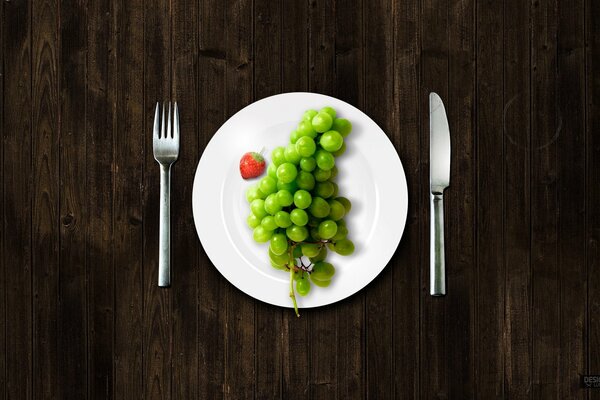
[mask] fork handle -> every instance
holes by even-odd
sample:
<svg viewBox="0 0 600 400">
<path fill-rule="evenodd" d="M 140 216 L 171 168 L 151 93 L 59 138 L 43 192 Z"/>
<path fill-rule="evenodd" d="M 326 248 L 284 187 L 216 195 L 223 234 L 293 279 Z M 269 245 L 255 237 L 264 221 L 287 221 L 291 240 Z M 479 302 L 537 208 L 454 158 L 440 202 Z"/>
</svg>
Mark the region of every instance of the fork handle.
<svg viewBox="0 0 600 400">
<path fill-rule="evenodd" d="M 159 256 L 158 287 L 170 287 L 171 282 L 170 275 L 170 174 L 171 166 L 160 164 L 160 205 L 159 238 Z"/>
</svg>

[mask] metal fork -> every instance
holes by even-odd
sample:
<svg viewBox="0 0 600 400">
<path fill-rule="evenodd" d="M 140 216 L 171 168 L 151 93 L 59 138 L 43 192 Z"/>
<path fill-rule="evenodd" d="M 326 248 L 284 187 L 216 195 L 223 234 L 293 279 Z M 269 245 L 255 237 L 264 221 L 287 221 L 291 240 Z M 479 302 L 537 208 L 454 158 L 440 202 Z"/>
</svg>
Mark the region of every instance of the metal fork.
<svg viewBox="0 0 600 400">
<path fill-rule="evenodd" d="M 158 287 L 170 287 L 170 279 L 170 177 L 171 165 L 178 159 L 180 142 L 179 121 L 178 107 L 176 102 L 174 103 L 173 118 L 171 112 L 171 101 L 168 104 L 168 116 L 166 130 L 165 129 L 165 110 L 166 104 L 163 103 L 162 118 L 160 114 L 160 106 L 157 102 L 155 113 L 153 135 L 153 149 L 154 157 L 160 166 L 160 209 L 159 232 L 159 262 Z"/>
</svg>

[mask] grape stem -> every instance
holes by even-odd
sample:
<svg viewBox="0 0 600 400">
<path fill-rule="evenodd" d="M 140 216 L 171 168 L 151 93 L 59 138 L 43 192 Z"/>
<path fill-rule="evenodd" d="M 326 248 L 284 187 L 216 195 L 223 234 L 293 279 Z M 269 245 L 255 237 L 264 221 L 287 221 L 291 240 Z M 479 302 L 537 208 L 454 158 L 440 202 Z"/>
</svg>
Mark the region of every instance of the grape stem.
<svg viewBox="0 0 600 400">
<path fill-rule="evenodd" d="M 294 248 L 296 246 L 291 246 L 290 250 L 289 250 L 290 281 L 290 294 L 289 294 L 293 302 L 295 313 L 297 317 L 301 317 L 300 316 L 295 295 L 294 287 L 293 285 L 294 281 L 295 267 L 295 261 L 293 256 Z"/>
</svg>

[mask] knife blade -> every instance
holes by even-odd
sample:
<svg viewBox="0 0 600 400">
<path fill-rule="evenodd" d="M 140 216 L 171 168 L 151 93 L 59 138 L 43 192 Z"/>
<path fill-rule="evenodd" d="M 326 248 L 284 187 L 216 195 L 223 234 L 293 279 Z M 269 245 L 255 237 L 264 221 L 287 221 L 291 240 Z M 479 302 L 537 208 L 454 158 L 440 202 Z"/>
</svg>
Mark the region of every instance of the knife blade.
<svg viewBox="0 0 600 400">
<path fill-rule="evenodd" d="M 445 273 L 444 226 L 443 192 L 450 185 L 450 169 L 451 147 L 449 126 L 443 102 L 437 93 L 431 92 L 429 96 L 430 116 L 430 208 L 431 212 L 430 219 L 430 295 L 435 296 L 442 296 L 446 294 Z"/>
</svg>

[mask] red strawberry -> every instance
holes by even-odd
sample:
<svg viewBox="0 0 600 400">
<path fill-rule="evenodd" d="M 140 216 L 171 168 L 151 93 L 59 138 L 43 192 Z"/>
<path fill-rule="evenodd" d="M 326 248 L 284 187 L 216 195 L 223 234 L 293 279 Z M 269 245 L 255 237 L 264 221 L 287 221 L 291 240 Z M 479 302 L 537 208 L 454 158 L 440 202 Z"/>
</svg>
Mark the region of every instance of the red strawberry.
<svg viewBox="0 0 600 400">
<path fill-rule="evenodd" d="M 254 178 L 259 176 L 264 173 L 265 167 L 265 161 L 262 155 L 256 152 L 248 152 L 243 155 L 240 161 L 240 172 L 243 178 L 246 179 Z"/>
</svg>

